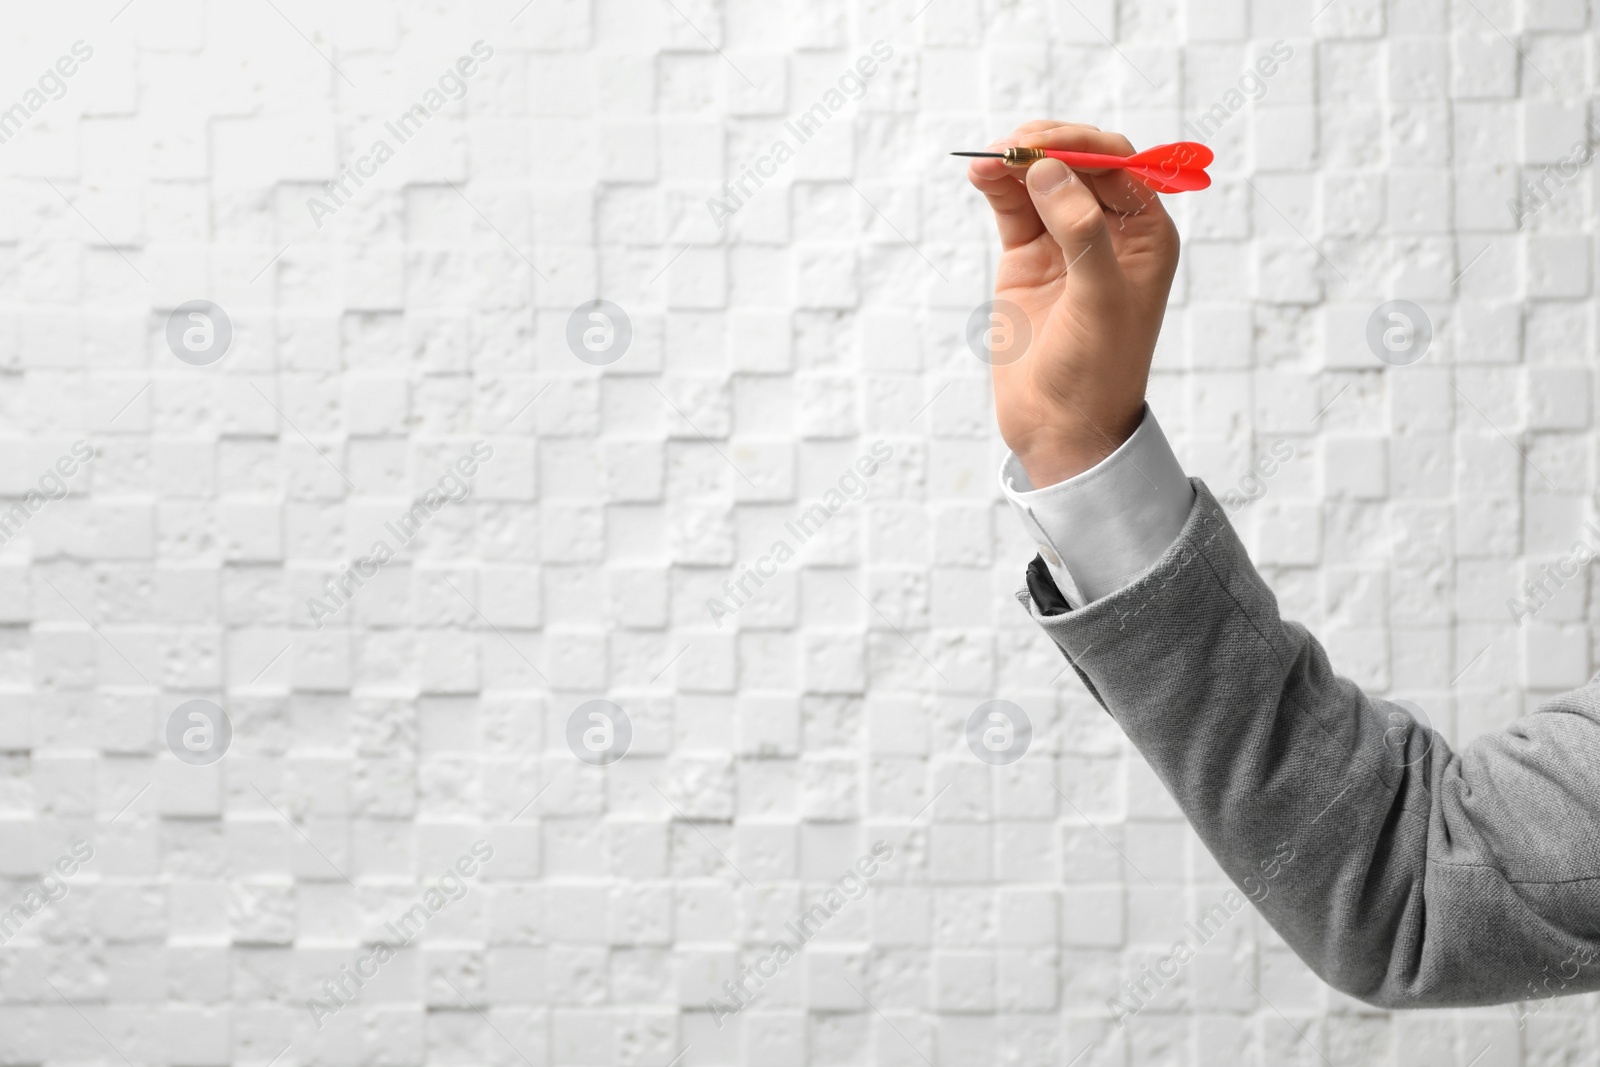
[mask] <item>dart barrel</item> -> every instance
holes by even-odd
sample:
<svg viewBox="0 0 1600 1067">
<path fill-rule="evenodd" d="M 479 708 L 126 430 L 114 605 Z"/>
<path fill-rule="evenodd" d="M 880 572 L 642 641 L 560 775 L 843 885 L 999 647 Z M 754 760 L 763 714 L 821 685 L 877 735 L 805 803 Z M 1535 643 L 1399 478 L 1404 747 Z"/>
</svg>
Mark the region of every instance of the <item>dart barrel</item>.
<svg viewBox="0 0 1600 1067">
<path fill-rule="evenodd" d="M 1037 161 L 1048 157 L 1046 151 L 1038 148 L 1010 147 L 1005 150 L 1002 157 L 1005 165 L 1011 167 L 1025 167 Z"/>
</svg>

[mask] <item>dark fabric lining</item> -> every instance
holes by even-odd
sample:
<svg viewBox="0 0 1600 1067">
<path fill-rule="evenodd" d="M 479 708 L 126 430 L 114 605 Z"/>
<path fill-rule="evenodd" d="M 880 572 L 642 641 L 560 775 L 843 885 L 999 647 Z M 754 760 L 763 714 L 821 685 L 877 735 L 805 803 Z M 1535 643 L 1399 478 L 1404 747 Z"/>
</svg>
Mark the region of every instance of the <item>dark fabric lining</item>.
<svg viewBox="0 0 1600 1067">
<path fill-rule="evenodd" d="M 1055 583 L 1042 556 L 1037 553 L 1028 566 L 1027 579 L 1030 594 L 1039 608 L 1042 615 L 1062 615 L 1070 610 L 1070 606 Z"/>
</svg>

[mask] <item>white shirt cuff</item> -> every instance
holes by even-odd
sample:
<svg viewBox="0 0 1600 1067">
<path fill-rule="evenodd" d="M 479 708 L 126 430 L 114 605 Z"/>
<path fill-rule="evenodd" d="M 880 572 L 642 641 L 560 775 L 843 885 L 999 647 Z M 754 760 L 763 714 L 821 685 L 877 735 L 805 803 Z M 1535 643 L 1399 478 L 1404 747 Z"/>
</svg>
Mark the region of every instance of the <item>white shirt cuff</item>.
<svg viewBox="0 0 1600 1067">
<path fill-rule="evenodd" d="M 1147 403 L 1140 426 L 1119 448 L 1091 469 L 1059 483 L 1035 489 L 1014 453 L 1008 452 L 999 472 L 1001 488 L 1038 548 L 1060 591 L 1074 610 L 1125 587 L 1157 561 L 1178 536 L 1192 507 L 1194 491 Z"/>
</svg>

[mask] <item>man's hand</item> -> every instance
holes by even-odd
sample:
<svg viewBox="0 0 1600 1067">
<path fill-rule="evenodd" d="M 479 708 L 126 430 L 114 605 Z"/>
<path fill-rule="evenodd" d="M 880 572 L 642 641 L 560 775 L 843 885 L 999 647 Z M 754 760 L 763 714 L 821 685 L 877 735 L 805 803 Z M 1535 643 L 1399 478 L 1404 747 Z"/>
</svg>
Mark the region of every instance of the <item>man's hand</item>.
<svg viewBox="0 0 1600 1067">
<path fill-rule="evenodd" d="M 1089 469 L 1133 435 L 1141 416 L 1150 365 L 1179 256 L 1178 232 L 1155 193 L 1122 171 L 1076 170 L 1050 158 L 1022 170 L 1007 168 L 999 159 L 983 158 L 972 162 L 968 180 L 988 198 L 996 217 L 1002 247 L 995 296 L 1020 308 L 1028 324 L 1008 323 L 1014 351 L 995 345 L 992 370 L 999 429 L 1037 488 L 1053 484 Z M 1129 155 L 1135 151 L 1127 138 L 1081 125 L 1036 120 L 988 148 L 997 152 L 1011 145 Z"/>
</svg>

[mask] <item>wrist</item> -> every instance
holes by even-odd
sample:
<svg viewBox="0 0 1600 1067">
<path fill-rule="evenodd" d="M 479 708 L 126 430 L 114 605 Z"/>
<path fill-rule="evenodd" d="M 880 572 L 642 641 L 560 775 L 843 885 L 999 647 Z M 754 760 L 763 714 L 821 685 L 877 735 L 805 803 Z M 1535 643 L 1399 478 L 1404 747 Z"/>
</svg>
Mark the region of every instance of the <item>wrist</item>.
<svg viewBox="0 0 1600 1067">
<path fill-rule="evenodd" d="M 1138 428 L 1143 418 L 1144 406 L 1142 400 L 1137 409 L 1128 416 L 1073 430 L 1058 428 L 1035 433 L 1016 443 L 1008 443 L 1034 488 L 1044 488 L 1073 478 L 1097 466 L 1125 443 Z"/>
</svg>

